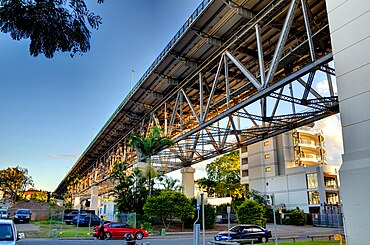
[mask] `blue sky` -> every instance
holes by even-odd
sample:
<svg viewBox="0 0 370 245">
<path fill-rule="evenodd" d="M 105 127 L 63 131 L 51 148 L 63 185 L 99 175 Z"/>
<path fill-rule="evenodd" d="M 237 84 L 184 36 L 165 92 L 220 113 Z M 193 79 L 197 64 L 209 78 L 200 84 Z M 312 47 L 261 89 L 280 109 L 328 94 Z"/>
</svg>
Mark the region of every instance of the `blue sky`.
<svg viewBox="0 0 370 245">
<path fill-rule="evenodd" d="M 41 55 L 36 58 L 30 56 L 28 50 L 28 41 L 13 41 L 9 35 L 0 33 L 0 63 L 2 72 L 0 86 L 0 169 L 18 165 L 28 169 L 35 183 L 35 188 L 53 191 L 94 137 L 118 106 L 129 91 L 132 68 L 136 70 L 133 81 L 137 81 L 200 3 L 200 0 L 161 0 L 153 1 L 137 0 L 133 1 L 121 0 L 109 0 L 101 5 L 96 4 L 96 0 L 86 0 L 91 10 L 103 17 L 103 23 L 99 30 L 92 33 L 91 50 L 86 54 L 72 58 L 66 53 L 57 53 L 53 59 L 47 59 Z"/>
</svg>

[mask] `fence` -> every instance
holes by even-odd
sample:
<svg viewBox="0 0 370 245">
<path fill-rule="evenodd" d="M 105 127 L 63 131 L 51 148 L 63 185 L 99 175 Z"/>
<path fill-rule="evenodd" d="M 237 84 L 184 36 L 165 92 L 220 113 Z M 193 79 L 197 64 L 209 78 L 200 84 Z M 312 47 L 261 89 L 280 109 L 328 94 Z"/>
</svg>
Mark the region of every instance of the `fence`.
<svg viewBox="0 0 370 245">
<path fill-rule="evenodd" d="M 343 219 L 342 214 L 332 213 L 314 213 L 316 214 L 312 214 L 313 225 L 315 226 L 334 227 L 343 227 Z"/>
<path fill-rule="evenodd" d="M 136 227 L 136 213 L 119 213 L 115 215 L 115 221 L 124 222 L 128 224 L 133 227 Z"/>
</svg>

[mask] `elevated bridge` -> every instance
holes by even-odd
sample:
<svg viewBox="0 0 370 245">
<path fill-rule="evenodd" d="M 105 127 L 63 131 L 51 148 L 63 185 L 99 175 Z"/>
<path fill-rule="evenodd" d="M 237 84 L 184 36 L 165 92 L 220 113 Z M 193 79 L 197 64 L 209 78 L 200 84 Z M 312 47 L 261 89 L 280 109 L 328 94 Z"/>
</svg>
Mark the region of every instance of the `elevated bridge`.
<svg viewBox="0 0 370 245">
<path fill-rule="evenodd" d="M 204 0 L 154 62 L 107 122 L 56 189 L 57 193 L 66 193 L 69 175 L 79 174 L 81 179 L 74 192 L 81 197 L 91 194 L 91 207 L 97 207 L 97 197 L 111 188 L 108 178 L 113 162 L 124 161 L 131 165 L 136 162 L 136 153 L 126 144 L 130 133 L 134 131 L 144 133 L 155 125 L 163 128 L 176 144 L 156 157 L 156 166 L 164 173 L 190 165 L 320 119 L 338 112 L 340 105 L 344 147 L 343 161 L 340 171 L 341 193 L 345 222 L 347 244 L 356 245 L 368 244 L 370 237 L 370 215 L 367 211 L 369 202 L 370 176 L 370 69 L 370 1 L 352 0 Z M 316 89 L 315 83 L 326 80 L 327 93 Z M 332 81 L 334 75 L 338 86 L 338 96 L 334 92 Z M 329 63 L 334 60 L 336 71 Z"/>
<path fill-rule="evenodd" d="M 159 126 L 174 140 L 175 145 L 154 158 L 154 163 L 161 172 L 166 173 L 191 165 L 320 119 L 338 113 L 338 97 L 334 92 L 332 81 L 335 71 L 329 64 L 333 59 L 328 19 L 325 1 L 319 0 L 275 0 L 271 1 L 243 0 L 204 0 L 153 63 L 119 106 L 56 189 L 57 193 L 66 193 L 68 176 L 78 174 L 81 179 L 74 192 L 82 194 L 89 191 L 93 185 L 101 186 L 99 194 L 107 190 L 102 183 L 106 181 L 115 161 L 126 161 L 129 165 L 138 161 L 134 150 L 127 145 L 130 133 L 134 131 L 144 133 L 154 126 Z M 314 84 L 326 79 L 329 93 L 314 90 Z"/>
</svg>

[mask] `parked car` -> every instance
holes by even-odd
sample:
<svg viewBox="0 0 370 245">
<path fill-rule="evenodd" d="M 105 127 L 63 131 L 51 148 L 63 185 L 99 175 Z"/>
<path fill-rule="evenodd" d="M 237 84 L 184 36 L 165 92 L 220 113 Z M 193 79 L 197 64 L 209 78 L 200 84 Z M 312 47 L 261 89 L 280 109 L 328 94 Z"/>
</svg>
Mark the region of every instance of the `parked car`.
<svg viewBox="0 0 370 245">
<path fill-rule="evenodd" d="M 231 240 L 236 239 L 258 239 L 258 242 L 264 243 L 268 242 L 268 239 L 272 237 L 271 231 L 256 225 L 239 225 L 232 227 L 230 230 L 230 238 Z M 221 232 L 217 234 L 214 238 L 216 241 L 228 240 L 228 233 L 227 231 L 225 232 Z"/>
<path fill-rule="evenodd" d="M 8 219 L 9 218 L 8 213 L 6 209 L 0 209 L 0 219 Z"/>
<path fill-rule="evenodd" d="M 124 235 L 128 233 L 132 234 L 135 238 L 136 240 L 140 240 L 144 237 L 148 237 L 148 231 L 144 230 L 145 229 L 135 228 L 131 227 L 129 224 L 121 222 L 113 222 L 105 224 L 104 225 L 104 231 L 106 232 L 107 238 L 108 239 L 115 238 L 119 238 L 123 239 Z M 96 226 L 94 229 L 93 236 L 97 237 L 100 226 Z"/>
<path fill-rule="evenodd" d="M 85 213 L 86 214 L 75 215 L 75 216 L 72 221 L 74 225 L 83 226 L 93 226 L 100 225 L 100 218 L 97 216 L 93 214 L 89 214 Z"/>
<path fill-rule="evenodd" d="M 13 245 L 18 244 L 19 237 L 17 233 L 16 227 L 12 220 L 0 220 L 0 244 Z M 18 234 L 21 235 L 22 233 Z"/>
<path fill-rule="evenodd" d="M 63 221 L 67 224 L 73 224 L 73 220 L 76 215 L 78 215 L 79 211 L 72 211 L 68 213 L 63 216 Z M 80 215 L 82 214 L 86 214 L 86 212 L 82 211 L 81 210 Z"/>
<path fill-rule="evenodd" d="M 15 213 L 13 220 L 14 220 L 14 223 L 19 223 L 23 222 L 25 223 L 29 223 L 31 219 L 31 214 L 32 214 L 30 210 L 28 209 L 18 209 Z"/>
</svg>

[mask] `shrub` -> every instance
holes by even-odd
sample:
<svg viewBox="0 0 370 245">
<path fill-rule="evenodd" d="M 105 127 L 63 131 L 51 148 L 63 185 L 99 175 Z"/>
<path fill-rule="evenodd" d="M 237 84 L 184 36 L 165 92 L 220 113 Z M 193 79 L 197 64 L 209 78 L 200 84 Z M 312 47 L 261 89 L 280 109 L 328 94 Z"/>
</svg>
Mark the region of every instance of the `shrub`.
<svg viewBox="0 0 370 245">
<path fill-rule="evenodd" d="M 297 209 L 290 212 L 289 217 L 289 222 L 291 225 L 295 225 L 302 226 L 306 224 L 307 218 L 306 214 L 301 210 Z"/>
<path fill-rule="evenodd" d="M 261 226 L 265 227 L 266 223 L 265 212 L 266 214 L 265 208 L 256 202 L 252 200 L 247 200 L 244 202 L 238 207 L 237 214 L 238 219 L 239 223 L 252 224 L 260 225 Z"/>
<path fill-rule="evenodd" d="M 207 229 L 213 229 L 216 222 L 216 212 L 215 207 L 214 207 L 210 205 L 205 205 L 205 228 Z M 184 227 L 187 228 L 193 228 L 193 225 L 198 215 L 198 211 L 195 211 L 194 215 L 192 219 L 187 219 L 184 224 Z M 203 211 L 199 210 L 199 220 L 197 223 L 201 224 L 201 229 L 202 227 L 202 212 Z M 195 198 L 193 198 L 192 201 L 192 206 L 194 206 L 195 207 L 197 202 Z"/>
</svg>

